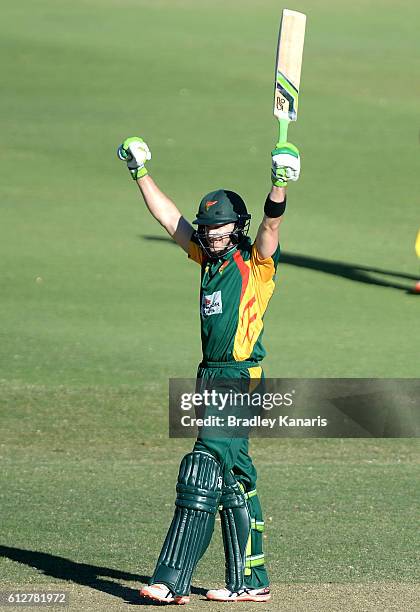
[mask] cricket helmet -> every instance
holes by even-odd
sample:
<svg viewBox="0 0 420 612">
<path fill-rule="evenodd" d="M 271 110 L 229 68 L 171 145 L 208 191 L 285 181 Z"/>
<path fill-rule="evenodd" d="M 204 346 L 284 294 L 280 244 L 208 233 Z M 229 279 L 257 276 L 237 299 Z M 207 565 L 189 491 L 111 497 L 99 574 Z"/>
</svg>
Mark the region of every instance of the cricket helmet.
<svg viewBox="0 0 420 612">
<path fill-rule="evenodd" d="M 200 203 L 196 218 L 193 223 L 197 225 L 223 225 L 229 223 L 238 223 L 244 227 L 246 220 L 250 220 L 251 216 L 248 212 L 245 204 L 241 197 L 235 192 L 223 189 L 218 189 L 207 194 L 203 197 Z"/>
<path fill-rule="evenodd" d="M 213 258 L 222 256 L 233 250 L 236 246 L 248 233 L 251 216 L 248 212 L 245 204 L 242 198 L 236 193 L 232 191 L 223 189 L 218 189 L 205 195 L 200 202 L 196 218 L 192 223 L 198 226 L 197 234 L 201 245 L 209 257 Z M 231 224 L 229 223 L 234 223 L 234 228 L 229 234 L 231 243 L 223 251 L 213 252 L 207 237 L 206 226 Z"/>
</svg>

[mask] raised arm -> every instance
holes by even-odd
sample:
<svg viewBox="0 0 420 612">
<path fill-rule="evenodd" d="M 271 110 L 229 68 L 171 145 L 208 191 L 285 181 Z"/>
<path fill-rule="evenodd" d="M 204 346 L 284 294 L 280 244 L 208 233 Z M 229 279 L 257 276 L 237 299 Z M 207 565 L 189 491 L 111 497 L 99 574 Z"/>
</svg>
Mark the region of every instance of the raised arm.
<svg viewBox="0 0 420 612">
<path fill-rule="evenodd" d="M 172 200 L 160 190 L 150 175 L 146 175 L 141 178 L 137 179 L 137 183 L 147 207 L 152 215 L 164 228 L 173 239 L 188 253 L 189 243 L 194 230 L 190 224 L 182 215 Z"/>
<path fill-rule="evenodd" d="M 133 137 L 125 140 L 118 150 L 118 157 L 126 162 L 129 170 L 133 178 L 137 183 L 146 205 L 153 217 L 157 220 L 184 251 L 188 252 L 190 239 L 193 233 L 193 228 L 182 215 L 172 200 L 160 190 L 146 169 L 145 162 L 151 159 L 151 153 L 149 147 L 141 138 Z"/>
<path fill-rule="evenodd" d="M 300 158 L 298 149 L 292 143 L 284 143 L 281 148 L 277 148 L 272 151 L 272 169 L 271 174 L 272 188 L 265 202 L 263 219 L 259 227 L 255 243 L 258 252 L 261 258 L 265 259 L 272 256 L 277 248 L 279 240 L 279 229 L 286 206 L 286 189 L 289 180 L 295 181 L 299 178 L 300 170 Z"/>
<path fill-rule="evenodd" d="M 266 211 L 265 213 L 257 233 L 256 242 L 256 246 L 261 258 L 265 259 L 273 255 L 279 242 L 279 227 L 283 219 L 282 215 L 274 217 L 267 216 Z M 282 208 L 282 204 L 286 199 L 286 189 L 284 188 L 273 186 L 271 191 L 266 199 L 265 212 L 267 208 L 267 203 L 270 201 L 275 204 L 279 204 L 280 206 L 278 212 L 281 212 Z M 271 212 L 267 210 L 268 214 Z"/>
</svg>

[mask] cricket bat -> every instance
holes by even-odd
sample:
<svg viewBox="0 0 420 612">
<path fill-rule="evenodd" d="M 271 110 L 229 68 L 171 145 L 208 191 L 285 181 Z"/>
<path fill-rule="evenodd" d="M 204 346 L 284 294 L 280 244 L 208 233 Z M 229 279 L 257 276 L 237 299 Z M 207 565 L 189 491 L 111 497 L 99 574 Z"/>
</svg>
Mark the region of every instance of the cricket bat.
<svg viewBox="0 0 420 612">
<path fill-rule="evenodd" d="M 275 72 L 274 91 L 274 104 L 273 113 L 279 122 L 279 137 L 276 148 L 287 141 L 288 122 L 297 120 L 298 101 L 302 62 L 306 20 L 306 14 L 284 8 L 282 15 L 278 41 Z"/>
</svg>

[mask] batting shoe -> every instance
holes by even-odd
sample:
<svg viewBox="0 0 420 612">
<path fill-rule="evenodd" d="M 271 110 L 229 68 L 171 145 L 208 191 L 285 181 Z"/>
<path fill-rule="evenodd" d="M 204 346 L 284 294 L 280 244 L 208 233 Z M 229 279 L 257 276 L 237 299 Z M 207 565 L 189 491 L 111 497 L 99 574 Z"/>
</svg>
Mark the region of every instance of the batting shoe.
<svg viewBox="0 0 420 612">
<path fill-rule="evenodd" d="M 267 602 L 271 597 L 269 588 L 266 587 L 261 589 L 244 589 L 240 591 L 234 592 L 231 591 L 226 588 L 209 590 L 206 594 L 206 598 L 210 600 L 228 602 L 252 601 L 253 602 Z"/>
<path fill-rule="evenodd" d="M 420 279 L 415 285 L 413 291 L 413 293 L 420 294 Z"/>
<path fill-rule="evenodd" d="M 154 584 L 147 586 L 143 587 L 140 591 L 140 596 L 154 601 L 163 604 L 170 604 L 181 605 L 189 603 L 190 599 L 188 596 L 178 596 L 174 595 L 171 591 L 166 585 L 162 584 Z"/>
</svg>

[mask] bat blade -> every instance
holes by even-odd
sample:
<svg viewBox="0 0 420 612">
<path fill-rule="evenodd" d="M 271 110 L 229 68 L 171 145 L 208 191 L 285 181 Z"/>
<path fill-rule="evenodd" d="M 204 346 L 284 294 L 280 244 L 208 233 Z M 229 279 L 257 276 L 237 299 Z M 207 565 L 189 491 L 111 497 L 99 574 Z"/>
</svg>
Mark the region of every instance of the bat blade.
<svg viewBox="0 0 420 612">
<path fill-rule="evenodd" d="M 284 9 L 283 11 L 278 41 L 275 76 L 274 103 L 273 113 L 279 120 L 296 121 L 297 117 L 299 91 L 305 33 L 306 19 L 306 15 L 300 12 Z"/>
</svg>

